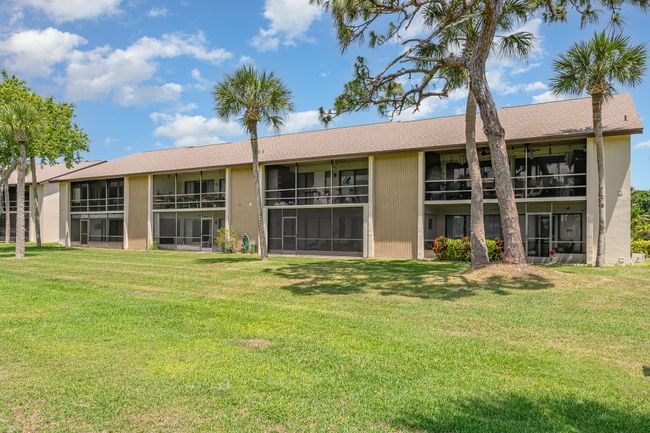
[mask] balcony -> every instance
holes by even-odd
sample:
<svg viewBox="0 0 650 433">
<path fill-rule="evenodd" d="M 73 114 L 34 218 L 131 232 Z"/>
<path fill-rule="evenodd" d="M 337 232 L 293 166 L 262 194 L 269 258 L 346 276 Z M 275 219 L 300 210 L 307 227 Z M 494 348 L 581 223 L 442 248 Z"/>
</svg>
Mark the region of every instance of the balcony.
<svg viewBox="0 0 650 433">
<path fill-rule="evenodd" d="M 512 177 L 513 186 L 515 197 L 519 199 L 541 198 L 576 197 L 586 197 L 586 173 L 579 174 L 542 175 L 534 176 L 522 176 Z M 471 200 L 471 181 L 464 179 L 454 180 L 425 180 L 425 201 Z M 496 199 L 495 178 L 483 178 L 483 199 Z"/>
<path fill-rule="evenodd" d="M 267 166 L 265 170 L 266 175 L 265 206 L 298 206 L 363 204 L 368 202 L 368 159 L 336 160 Z"/>
<path fill-rule="evenodd" d="M 184 209 L 198 209 L 221 208 L 225 208 L 226 192 L 204 192 L 206 193 L 182 194 L 159 194 L 153 196 L 153 210 Z"/>
<path fill-rule="evenodd" d="M 266 191 L 266 206 L 322 205 L 343 204 L 362 204 L 368 202 L 368 185 L 353 185 L 355 186 L 337 187 L 315 187 L 280 189 L 271 189 Z"/>
<path fill-rule="evenodd" d="M 226 175 L 225 170 L 215 170 L 213 171 L 189 172 L 161 174 L 153 176 L 153 210 L 175 210 L 198 209 L 218 209 L 226 207 Z"/>
<path fill-rule="evenodd" d="M 570 142 L 512 146 L 508 148 L 509 162 L 515 198 L 520 199 L 578 197 L 586 197 L 586 146 L 584 141 Z M 438 201 L 471 200 L 471 185 L 466 154 L 462 149 L 453 151 L 427 152 L 425 168 L 425 201 L 433 202 Z M 484 199 L 496 199 L 495 179 L 489 149 L 483 147 L 478 154 L 484 195 Z"/>
<path fill-rule="evenodd" d="M 70 205 L 70 211 L 73 212 L 119 212 L 124 210 L 124 197 L 117 197 L 115 198 L 110 198 L 71 200 Z"/>
<path fill-rule="evenodd" d="M 9 212 L 16 212 L 17 210 L 17 201 L 15 200 L 10 200 L 9 203 Z M 25 212 L 29 212 L 30 208 L 30 202 L 29 198 L 26 198 L 24 205 L 24 210 Z"/>
</svg>

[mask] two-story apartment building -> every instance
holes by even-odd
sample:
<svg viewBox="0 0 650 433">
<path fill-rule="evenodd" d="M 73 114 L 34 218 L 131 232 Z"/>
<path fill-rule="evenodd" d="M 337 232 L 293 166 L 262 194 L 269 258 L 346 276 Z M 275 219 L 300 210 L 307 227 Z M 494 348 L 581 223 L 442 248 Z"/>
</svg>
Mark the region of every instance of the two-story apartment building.
<svg viewBox="0 0 650 433">
<path fill-rule="evenodd" d="M 41 219 L 41 231 L 42 241 L 48 243 L 55 243 L 60 241 L 59 228 L 59 217 L 60 213 L 59 206 L 59 183 L 54 181 L 57 177 L 90 167 L 105 161 L 85 161 L 74 165 L 69 168 L 64 164 L 46 165 L 37 165 L 36 173 L 38 193 L 34 195 L 31 172 L 26 179 L 25 202 L 25 236 L 28 241 L 35 242 L 35 213 L 36 205 L 34 201 L 36 196 L 38 197 Z M 17 197 L 17 173 L 13 172 L 9 180 L 7 194 L 0 190 L 0 198 L 3 202 L 4 212 L 0 213 L 0 243 L 7 240 L 6 234 L 8 228 L 9 234 L 8 239 L 12 242 L 16 239 Z"/>
<path fill-rule="evenodd" d="M 464 146 L 464 115 L 404 122 L 390 122 L 260 138 L 260 158 L 263 176 L 263 208 L 270 252 L 280 254 L 348 255 L 361 257 L 424 258 L 430 255 L 432 243 L 437 236 L 460 237 L 469 235 L 470 185 Z M 228 226 L 257 239 L 255 202 L 249 141 L 145 152 L 102 163 L 56 178 L 60 185 L 60 244 L 102 246 L 145 250 L 154 241 L 164 249 L 213 250 L 216 229 Z M 546 261 L 553 252 L 565 262 L 594 262 L 598 221 L 596 157 L 591 124 L 591 100 L 580 99 L 505 108 L 498 111 L 506 131 L 512 178 L 526 250 L 531 261 Z M 604 108 L 604 116 L 607 192 L 607 261 L 611 264 L 630 260 L 630 136 L 643 130 L 631 97 L 624 93 L 611 99 Z M 484 187 L 487 237 L 501 237 L 499 213 L 489 152 L 479 119 L 477 139 Z"/>
</svg>

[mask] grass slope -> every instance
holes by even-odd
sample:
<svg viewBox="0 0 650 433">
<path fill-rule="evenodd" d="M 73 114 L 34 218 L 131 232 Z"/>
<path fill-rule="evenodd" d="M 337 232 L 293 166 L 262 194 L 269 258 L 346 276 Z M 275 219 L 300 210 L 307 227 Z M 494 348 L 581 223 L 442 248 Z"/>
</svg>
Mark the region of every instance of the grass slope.
<svg viewBox="0 0 650 433">
<path fill-rule="evenodd" d="M 11 247 L 0 245 L 0 431 L 15 432 L 279 432 L 650 432 L 650 284 L 650 266 L 616 267 L 599 270 L 586 267 L 560 267 L 547 270 L 468 272 L 465 265 L 408 261 L 318 259 L 277 257 L 265 264 L 250 257 L 188 253 L 29 248 L 25 261 L 14 261 Z"/>
</svg>

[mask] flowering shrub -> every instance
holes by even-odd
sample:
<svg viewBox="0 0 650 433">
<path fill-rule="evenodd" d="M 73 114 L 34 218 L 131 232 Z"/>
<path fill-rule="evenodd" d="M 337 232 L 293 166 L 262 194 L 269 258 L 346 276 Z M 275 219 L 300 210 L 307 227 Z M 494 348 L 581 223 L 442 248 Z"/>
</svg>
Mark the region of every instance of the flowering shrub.
<svg viewBox="0 0 650 433">
<path fill-rule="evenodd" d="M 633 253 L 639 253 L 647 255 L 645 256 L 650 256 L 650 240 L 633 240 L 631 243 L 631 248 Z"/>
<path fill-rule="evenodd" d="M 448 238 L 441 236 L 435 239 L 433 247 L 433 251 L 439 260 L 452 261 L 471 261 L 471 244 L 469 236 L 458 239 Z M 495 240 L 487 239 L 486 243 L 488 251 L 489 260 L 494 262 L 502 260 L 503 246 L 502 240 Z"/>
</svg>

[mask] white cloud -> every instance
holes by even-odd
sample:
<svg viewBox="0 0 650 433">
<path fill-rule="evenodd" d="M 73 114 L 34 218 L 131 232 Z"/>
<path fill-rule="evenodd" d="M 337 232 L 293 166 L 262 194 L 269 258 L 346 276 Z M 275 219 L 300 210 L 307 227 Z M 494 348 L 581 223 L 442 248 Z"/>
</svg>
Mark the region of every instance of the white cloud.
<svg viewBox="0 0 650 433">
<path fill-rule="evenodd" d="M 166 137 L 172 139 L 176 146 L 197 146 L 224 142 L 221 137 L 234 137 L 242 134 L 242 129 L 238 122 L 233 121 L 225 122 L 215 118 L 209 119 L 201 115 L 192 116 L 177 114 L 173 115 L 159 112 L 155 112 L 150 115 L 153 122 L 159 125 L 154 131 L 154 135 L 158 137 Z"/>
<path fill-rule="evenodd" d="M 446 110 L 449 106 L 449 102 L 448 98 L 429 97 L 423 100 L 418 110 L 411 109 L 403 111 L 402 113 L 394 117 L 395 120 L 404 121 L 415 120 L 431 116 L 431 115 L 437 111 Z"/>
<path fill-rule="evenodd" d="M 308 130 L 320 129 L 321 125 L 319 118 L 319 112 L 316 110 L 309 110 L 311 111 L 297 112 L 293 112 L 289 114 L 281 131 L 283 133 L 290 133 Z"/>
<path fill-rule="evenodd" d="M 5 57 L 4 65 L 7 69 L 30 76 L 45 76 L 50 74 L 54 65 L 67 59 L 75 48 L 87 42 L 84 38 L 72 33 L 62 32 L 54 28 L 50 27 L 43 30 L 27 30 L 14 33 L 6 39 L 0 42 L 0 57 Z"/>
<path fill-rule="evenodd" d="M 560 95 L 561 96 L 554 95 L 552 91 L 548 90 L 540 94 L 536 95 L 533 96 L 533 102 L 536 103 L 550 102 L 563 100 L 568 99 L 568 96 Z"/>
<path fill-rule="evenodd" d="M 206 90 L 212 85 L 210 81 L 204 78 L 200 70 L 196 68 L 194 68 L 191 72 L 192 77 L 196 82 L 196 84 L 194 84 L 194 88 L 200 90 Z"/>
<path fill-rule="evenodd" d="M 517 75 L 525 73 L 540 66 L 541 66 L 542 62 L 538 62 L 530 63 L 527 62 L 522 64 L 513 66 L 510 72 L 512 76 L 513 75 Z"/>
<path fill-rule="evenodd" d="M 165 17 L 169 15 L 169 10 L 165 7 L 152 7 L 147 14 L 149 17 L 156 18 L 161 17 Z"/>
<path fill-rule="evenodd" d="M 113 96 L 114 101 L 121 105 L 144 105 L 157 102 L 166 102 L 179 100 L 183 90 L 182 86 L 176 83 L 167 83 L 161 86 L 123 86 L 116 90 Z"/>
<path fill-rule="evenodd" d="M 501 95 L 509 95 L 521 92 L 526 92 L 530 93 L 546 89 L 548 88 L 546 84 L 540 81 L 536 81 L 531 83 L 511 83 L 509 79 L 505 75 L 504 69 L 494 69 L 486 72 L 488 83 L 492 91 Z"/>
<path fill-rule="evenodd" d="M 644 148 L 650 148 L 650 140 L 646 140 L 636 143 L 635 148 L 639 149 Z"/>
<path fill-rule="evenodd" d="M 255 59 L 252 58 L 252 57 L 244 55 L 241 55 L 237 64 L 238 66 L 247 65 L 251 65 L 255 63 Z"/>
<path fill-rule="evenodd" d="M 182 90 L 180 85 L 171 83 L 158 87 L 144 86 L 144 83 L 154 78 L 159 66 L 155 60 L 176 57 L 185 55 L 214 64 L 218 64 L 231 57 L 232 53 L 223 49 L 209 49 L 204 34 L 200 32 L 194 35 L 166 34 L 158 38 L 144 37 L 125 49 L 113 49 L 107 46 L 99 47 L 89 51 L 75 51 L 71 53 L 67 69 L 67 84 L 66 88 L 68 97 L 77 100 L 99 100 L 112 95 L 115 101 L 122 104 L 138 104 L 159 101 L 177 100 Z"/>
<path fill-rule="evenodd" d="M 544 83 L 540 81 L 535 81 L 537 82 L 530 83 L 526 85 L 525 90 L 527 92 L 534 92 L 540 90 L 544 90 L 548 88 L 548 86 Z"/>
<path fill-rule="evenodd" d="M 29 6 L 40 10 L 57 22 L 65 22 L 83 19 L 90 19 L 102 16 L 115 14 L 119 12 L 119 6 L 122 0 L 15 0 L 16 7 L 23 8 Z"/>
<path fill-rule="evenodd" d="M 265 0 L 264 16 L 269 22 L 268 29 L 261 28 L 258 34 L 252 38 L 251 43 L 256 49 L 263 52 L 276 50 L 280 44 L 285 45 L 293 45 L 296 40 L 308 40 L 306 34 L 312 22 L 320 18 L 323 12 L 321 8 L 315 5 L 309 4 L 309 0 Z"/>
</svg>

